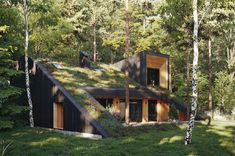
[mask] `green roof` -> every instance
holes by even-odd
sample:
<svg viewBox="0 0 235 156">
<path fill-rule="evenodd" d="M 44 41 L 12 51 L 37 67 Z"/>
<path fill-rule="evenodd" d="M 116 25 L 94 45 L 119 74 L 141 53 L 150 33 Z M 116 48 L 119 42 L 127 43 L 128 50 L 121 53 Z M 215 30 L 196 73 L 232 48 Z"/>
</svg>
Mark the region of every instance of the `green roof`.
<svg viewBox="0 0 235 156">
<path fill-rule="evenodd" d="M 92 69 L 77 67 L 79 66 L 71 66 L 67 64 L 61 63 L 61 69 L 58 69 L 54 67 L 52 63 L 56 63 L 54 62 L 47 62 L 46 64 L 50 71 L 53 76 L 62 83 L 68 87 L 80 87 L 84 86 L 97 87 L 124 87 L 125 83 L 125 78 L 124 73 L 120 71 L 120 70 L 112 65 L 109 65 L 100 63 L 94 64 L 96 63 L 92 63 Z M 141 86 L 136 82 L 132 80 L 130 80 L 129 88 L 133 88 Z"/>
<path fill-rule="evenodd" d="M 63 85 L 66 90 L 70 92 L 81 105 L 88 111 L 90 115 L 98 121 L 101 125 L 103 127 L 113 136 L 117 136 L 120 132 L 123 127 L 120 122 L 115 122 L 109 115 L 100 109 L 100 105 L 89 93 L 79 87 L 85 86 L 98 87 L 124 87 L 125 83 L 125 77 L 123 73 L 115 67 L 111 65 L 104 64 L 98 63 L 92 63 L 92 69 L 83 68 L 76 66 L 71 66 L 67 64 L 58 62 L 41 62 L 48 70 L 54 77 L 57 80 Z M 130 79 L 130 83 L 129 88 L 133 88 L 141 86 L 136 82 Z M 59 64 L 60 68 L 56 68 L 54 64 Z"/>
</svg>

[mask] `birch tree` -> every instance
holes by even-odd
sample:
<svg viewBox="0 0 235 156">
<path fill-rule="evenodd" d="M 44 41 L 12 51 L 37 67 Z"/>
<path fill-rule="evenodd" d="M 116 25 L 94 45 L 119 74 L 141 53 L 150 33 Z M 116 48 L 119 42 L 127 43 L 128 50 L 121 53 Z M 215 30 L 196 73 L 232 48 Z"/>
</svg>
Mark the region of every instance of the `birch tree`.
<svg viewBox="0 0 235 156">
<path fill-rule="evenodd" d="M 26 88 L 27 96 L 29 107 L 29 119 L 30 127 L 34 127 L 33 108 L 31 96 L 30 87 L 29 75 L 28 62 L 28 51 L 29 35 L 28 21 L 29 13 L 29 9 L 28 5 L 29 1 L 25 0 L 23 0 L 23 12 L 24 18 L 25 34 L 25 42 L 24 46 L 25 58 L 25 72 Z"/>
<path fill-rule="evenodd" d="M 192 72 L 192 100 L 190 117 L 186 134 L 185 141 L 185 145 L 190 144 L 192 140 L 192 131 L 194 126 L 194 122 L 196 114 L 197 106 L 197 98 L 198 94 L 197 89 L 197 77 L 198 59 L 198 53 L 199 55 L 198 48 L 198 20 L 197 3 L 198 3 L 197 0 L 192 0 L 193 16 L 193 21 L 194 25 L 193 32 L 193 50 L 194 54 Z"/>
</svg>

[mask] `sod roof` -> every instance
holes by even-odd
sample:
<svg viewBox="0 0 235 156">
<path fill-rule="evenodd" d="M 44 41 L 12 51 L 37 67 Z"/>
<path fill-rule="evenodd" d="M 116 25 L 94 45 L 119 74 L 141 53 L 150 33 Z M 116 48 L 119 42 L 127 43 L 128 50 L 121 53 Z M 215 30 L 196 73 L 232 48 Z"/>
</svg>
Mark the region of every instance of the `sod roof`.
<svg viewBox="0 0 235 156">
<path fill-rule="evenodd" d="M 67 91 L 69 91 L 82 106 L 88 111 L 90 115 L 98 121 L 111 135 L 115 136 L 119 135 L 121 129 L 123 128 L 121 124 L 111 118 L 98 102 L 94 98 L 89 92 L 86 87 L 101 88 L 120 88 L 124 88 L 125 82 L 125 77 L 123 73 L 118 69 L 114 66 L 100 63 L 92 63 L 91 66 L 92 69 L 82 68 L 78 66 L 71 65 L 61 62 L 53 62 L 47 61 L 45 62 L 41 62 L 47 69 L 53 77 L 61 83 Z M 185 112 L 185 107 L 180 104 L 182 102 L 177 102 L 173 97 L 173 99 L 167 94 L 164 95 L 171 98 L 166 100 L 174 104 L 174 105 Z M 130 90 L 138 91 L 138 89 L 142 88 L 140 84 L 130 79 L 130 83 L 129 84 Z M 149 94 L 157 94 L 155 93 L 148 90 Z"/>
</svg>

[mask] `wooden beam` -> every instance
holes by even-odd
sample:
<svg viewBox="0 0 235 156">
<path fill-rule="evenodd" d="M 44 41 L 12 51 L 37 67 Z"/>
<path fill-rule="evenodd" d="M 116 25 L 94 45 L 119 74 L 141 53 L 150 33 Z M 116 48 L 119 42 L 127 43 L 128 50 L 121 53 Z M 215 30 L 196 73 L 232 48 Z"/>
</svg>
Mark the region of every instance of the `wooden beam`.
<svg viewBox="0 0 235 156">
<path fill-rule="evenodd" d="M 144 98 L 143 97 L 142 104 L 142 111 L 143 109 L 142 118 L 142 122 L 148 122 L 148 99 Z"/>
<path fill-rule="evenodd" d="M 169 117 L 169 104 L 163 101 L 159 100 L 158 99 L 157 108 L 157 122 L 168 121 Z"/>
<path fill-rule="evenodd" d="M 120 98 L 119 97 L 115 97 L 114 99 L 113 97 L 113 106 L 115 110 L 115 112 L 121 112 L 120 105 Z"/>
</svg>

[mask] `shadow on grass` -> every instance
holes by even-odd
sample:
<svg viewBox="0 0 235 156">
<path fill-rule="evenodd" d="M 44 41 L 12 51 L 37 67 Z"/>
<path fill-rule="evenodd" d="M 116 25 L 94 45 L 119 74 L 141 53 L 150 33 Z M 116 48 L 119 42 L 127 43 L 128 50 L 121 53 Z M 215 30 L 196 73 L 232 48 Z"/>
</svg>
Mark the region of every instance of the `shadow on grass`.
<svg viewBox="0 0 235 156">
<path fill-rule="evenodd" d="M 4 139 L 7 140 L 13 140 L 13 150 L 8 154 L 13 155 L 85 155 L 133 155 L 171 155 L 214 155 L 235 155 L 234 147 L 235 143 L 235 123 L 232 125 L 227 125 L 213 124 L 212 122 L 212 126 L 206 126 L 202 124 L 196 124 L 193 134 L 193 143 L 187 146 L 184 145 L 185 127 L 184 125 L 164 125 L 137 127 L 131 127 L 126 129 L 126 136 L 117 138 L 112 138 L 100 140 L 94 140 L 84 139 L 73 136 L 69 136 L 47 131 L 42 129 L 34 128 L 36 129 L 24 128 L 0 133 L 0 140 Z"/>
</svg>

